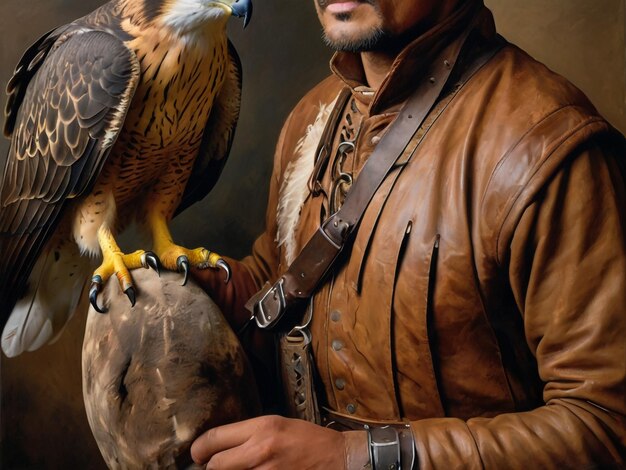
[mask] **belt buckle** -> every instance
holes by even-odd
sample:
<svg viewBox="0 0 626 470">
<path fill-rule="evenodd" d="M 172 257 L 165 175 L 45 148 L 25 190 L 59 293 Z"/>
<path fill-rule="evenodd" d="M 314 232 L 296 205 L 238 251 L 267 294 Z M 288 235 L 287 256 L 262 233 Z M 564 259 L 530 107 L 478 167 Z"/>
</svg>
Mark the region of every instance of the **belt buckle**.
<svg viewBox="0 0 626 470">
<path fill-rule="evenodd" d="M 284 278 L 282 278 L 270 288 L 257 303 L 256 305 L 254 318 L 259 328 L 263 329 L 267 329 L 273 326 L 282 316 L 286 308 L 286 302 L 283 285 L 284 281 Z M 278 295 L 278 308 L 276 312 L 267 311 L 264 305 L 270 295 Z"/>
</svg>

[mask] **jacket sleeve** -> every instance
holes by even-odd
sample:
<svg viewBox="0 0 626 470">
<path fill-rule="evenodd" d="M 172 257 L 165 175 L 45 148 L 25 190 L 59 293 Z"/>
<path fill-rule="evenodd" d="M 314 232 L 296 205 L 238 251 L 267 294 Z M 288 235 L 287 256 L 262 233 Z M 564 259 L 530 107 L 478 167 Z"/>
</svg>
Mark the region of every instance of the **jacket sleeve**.
<svg viewBox="0 0 626 470">
<path fill-rule="evenodd" d="M 513 294 L 523 318 L 527 344 L 536 358 L 539 374 L 544 384 L 543 395 L 545 405 L 532 411 L 499 415 L 493 418 L 474 418 L 466 421 L 452 418 L 428 419 L 412 423 L 421 469 L 482 468 L 624 468 L 626 461 L 626 199 L 623 146 L 609 146 L 603 139 L 592 139 L 569 156 L 518 213 L 505 250 L 508 261 L 502 268 L 507 269 Z"/>
</svg>

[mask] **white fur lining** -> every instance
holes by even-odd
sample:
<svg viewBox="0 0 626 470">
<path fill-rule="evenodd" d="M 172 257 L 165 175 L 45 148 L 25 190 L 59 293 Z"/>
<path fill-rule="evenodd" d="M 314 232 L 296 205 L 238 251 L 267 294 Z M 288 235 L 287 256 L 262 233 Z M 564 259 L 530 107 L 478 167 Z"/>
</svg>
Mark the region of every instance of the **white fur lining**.
<svg viewBox="0 0 626 470">
<path fill-rule="evenodd" d="M 298 142 L 295 151 L 296 157 L 288 163 L 280 190 L 277 211 L 277 237 L 276 241 L 279 247 L 284 247 L 286 261 L 289 266 L 296 257 L 296 246 L 295 233 L 300 217 L 302 207 L 309 193 L 308 181 L 313 171 L 316 157 L 315 153 L 327 122 L 337 99 L 326 105 L 320 103 L 319 112 L 314 122 L 308 126 L 306 133 Z"/>
</svg>

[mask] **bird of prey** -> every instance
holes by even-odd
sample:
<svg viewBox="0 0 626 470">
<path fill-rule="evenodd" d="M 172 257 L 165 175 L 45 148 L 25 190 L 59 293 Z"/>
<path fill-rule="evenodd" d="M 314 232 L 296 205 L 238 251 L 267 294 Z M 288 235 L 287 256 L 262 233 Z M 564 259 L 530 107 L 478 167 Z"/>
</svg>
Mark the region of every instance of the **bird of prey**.
<svg viewBox="0 0 626 470">
<path fill-rule="evenodd" d="M 241 66 L 236 52 L 225 34 L 229 16 L 243 17 L 245 27 L 252 13 L 251 0 L 113 0 L 88 15 L 45 35 L 26 51 L 7 86 L 5 135 L 12 138 L 0 194 L 0 319 L 3 328 L 1 346 L 8 357 L 37 348 L 55 339 L 73 312 L 93 266 L 89 257 L 101 256 L 102 261 L 91 277 L 90 300 L 95 309 L 104 314 L 106 307 L 98 305 L 98 293 L 113 274 L 134 306 L 135 294 L 130 270 L 141 267 L 163 268 L 184 272 L 186 282 L 189 266 L 223 268 L 229 276 L 228 266 L 220 256 L 203 248 L 190 249 L 174 244 L 167 224 L 173 216 L 205 196 L 214 185 L 229 153 L 239 112 L 241 92 Z M 134 221 L 152 233 L 153 250 L 123 253 L 116 241 L 117 234 Z"/>
</svg>

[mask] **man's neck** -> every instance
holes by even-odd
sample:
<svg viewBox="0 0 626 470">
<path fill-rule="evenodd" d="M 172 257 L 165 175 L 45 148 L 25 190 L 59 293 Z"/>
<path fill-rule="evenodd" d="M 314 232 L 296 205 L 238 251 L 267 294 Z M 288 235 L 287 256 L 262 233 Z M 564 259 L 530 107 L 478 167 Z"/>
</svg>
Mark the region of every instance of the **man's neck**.
<svg viewBox="0 0 626 470">
<path fill-rule="evenodd" d="M 450 16 L 461 2 L 461 0 L 444 0 L 439 3 L 438 7 L 433 10 L 431 16 L 425 19 L 411 31 L 407 32 L 393 43 L 388 45 L 386 50 L 369 51 L 361 52 L 360 55 L 368 86 L 377 91 L 389 72 L 395 59 L 405 46 L 413 40 Z"/>
<path fill-rule="evenodd" d="M 368 86 L 373 89 L 378 90 L 383 81 L 389 72 L 396 56 L 395 52 L 392 54 L 380 52 L 361 52 L 361 58 L 363 67 Z"/>
</svg>

